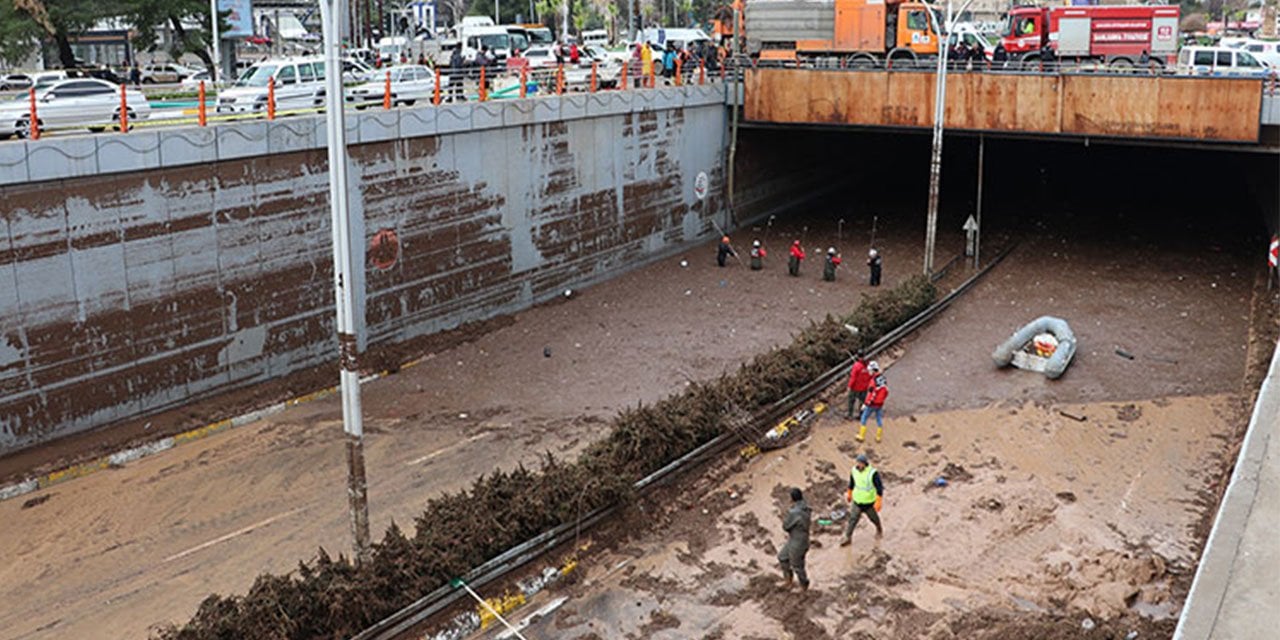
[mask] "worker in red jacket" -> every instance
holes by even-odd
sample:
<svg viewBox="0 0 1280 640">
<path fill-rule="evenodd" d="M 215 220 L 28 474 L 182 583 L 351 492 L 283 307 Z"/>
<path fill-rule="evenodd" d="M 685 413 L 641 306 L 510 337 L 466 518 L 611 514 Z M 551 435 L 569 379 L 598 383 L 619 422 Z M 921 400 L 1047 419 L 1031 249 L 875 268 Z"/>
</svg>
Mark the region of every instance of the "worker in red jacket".
<svg viewBox="0 0 1280 640">
<path fill-rule="evenodd" d="M 750 252 L 750 270 L 762 270 L 763 266 L 763 259 L 768 256 L 766 249 L 762 244 L 760 240 L 754 240 Z"/>
<path fill-rule="evenodd" d="M 859 416 L 866 397 L 867 391 L 871 384 L 872 378 L 863 354 L 860 350 L 855 355 L 847 387 L 848 391 L 848 405 L 845 419 L 852 420 Z"/>
<path fill-rule="evenodd" d="M 836 271 L 842 261 L 840 256 L 834 247 L 827 249 L 826 261 L 824 266 L 823 281 L 834 281 L 836 278 Z"/>
<path fill-rule="evenodd" d="M 801 261 L 805 259 L 805 255 L 800 240 L 795 240 L 790 248 L 790 255 L 788 263 L 788 271 L 790 276 L 798 277 L 800 268 Z"/>
<path fill-rule="evenodd" d="M 857 441 L 863 441 L 865 437 L 867 420 L 871 415 L 875 415 L 877 426 L 875 440 L 880 443 L 883 432 L 883 407 L 889 392 L 884 376 L 879 374 L 875 379 L 867 394 L 860 418 L 860 429 L 857 437 Z M 874 361 L 869 367 L 874 366 Z"/>
</svg>

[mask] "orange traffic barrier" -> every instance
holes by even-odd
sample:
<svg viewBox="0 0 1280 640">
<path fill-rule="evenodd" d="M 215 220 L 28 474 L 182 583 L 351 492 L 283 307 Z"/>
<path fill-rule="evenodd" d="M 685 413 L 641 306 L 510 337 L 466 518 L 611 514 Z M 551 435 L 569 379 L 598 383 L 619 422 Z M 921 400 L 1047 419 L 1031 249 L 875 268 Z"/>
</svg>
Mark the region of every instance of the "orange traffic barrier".
<svg viewBox="0 0 1280 640">
<path fill-rule="evenodd" d="M 656 88 L 656 64 L 650 66 L 649 72 L 648 83 L 649 88 Z"/>
<path fill-rule="evenodd" d="M 483 102 L 487 100 L 486 79 L 486 66 L 480 66 L 479 87 L 479 101 Z"/>
<path fill-rule="evenodd" d="M 119 117 L 121 133 L 127 133 L 129 129 L 128 120 L 127 97 L 127 84 L 120 84 L 120 113 Z"/>
<path fill-rule="evenodd" d="M 527 64 L 521 67 L 520 76 L 520 87 L 519 94 L 521 99 L 526 98 L 527 86 L 527 71 L 528 67 Z"/>
<path fill-rule="evenodd" d="M 617 87 L 620 89 L 625 89 L 629 88 L 627 82 L 628 84 L 627 72 L 629 64 L 624 62 L 621 69 L 619 82 Z"/>
<path fill-rule="evenodd" d="M 35 90 L 33 86 L 29 91 L 30 114 L 29 131 L 30 138 L 33 140 L 38 140 L 40 136 L 40 131 L 39 122 L 37 114 L 37 103 Z"/>
<path fill-rule="evenodd" d="M 441 73 L 438 67 L 434 71 L 434 83 L 433 104 L 438 106 L 441 101 Z"/>
<path fill-rule="evenodd" d="M 705 85 L 706 80 L 705 65 L 705 60 L 699 60 L 699 85 Z"/>
<path fill-rule="evenodd" d="M 198 96 L 198 120 L 199 126 L 203 127 L 207 126 L 206 90 L 205 82 L 202 80 L 199 85 Z"/>
<path fill-rule="evenodd" d="M 388 110 L 391 109 L 391 75 L 389 69 L 385 75 L 384 90 L 383 107 Z"/>
<path fill-rule="evenodd" d="M 597 62 L 593 61 L 592 65 L 591 75 L 590 92 L 594 94 L 597 90 L 597 81 L 598 77 L 597 68 Z"/>
<path fill-rule="evenodd" d="M 565 80 L 563 62 L 557 66 L 556 91 L 557 95 L 562 95 L 564 90 Z"/>
<path fill-rule="evenodd" d="M 675 71 L 675 84 L 680 87 L 683 83 L 682 68 L 683 63 L 681 58 L 677 57 L 675 62 L 676 66 Z"/>
<path fill-rule="evenodd" d="M 275 119 L 275 93 L 274 89 L 275 85 L 275 77 L 269 78 L 267 106 L 267 119 L 270 121 Z"/>
</svg>

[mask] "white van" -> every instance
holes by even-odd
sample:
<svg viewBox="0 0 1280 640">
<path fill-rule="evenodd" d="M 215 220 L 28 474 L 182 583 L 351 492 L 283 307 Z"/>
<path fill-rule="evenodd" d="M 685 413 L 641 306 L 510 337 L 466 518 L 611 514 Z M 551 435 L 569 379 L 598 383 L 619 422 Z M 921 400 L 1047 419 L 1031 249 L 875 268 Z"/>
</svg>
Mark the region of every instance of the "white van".
<svg viewBox="0 0 1280 640">
<path fill-rule="evenodd" d="M 581 32 L 581 37 L 583 45 L 603 47 L 608 46 L 608 34 L 606 30 L 602 29 L 596 29 Z"/>
<path fill-rule="evenodd" d="M 679 28 L 648 28 L 640 31 L 635 39 L 639 42 L 646 42 L 661 48 L 665 47 L 669 42 L 685 48 L 695 42 L 702 41 L 710 42 L 711 38 L 701 29 Z"/>
<path fill-rule="evenodd" d="M 1181 49 L 1177 57 L 1176 73 L 1180 75 L 1248 77 L 1266 78 L 1272 75 L 1272 70 L 1248 51 L 1228 47 L 1198 46 L 1188 46 Z"/>
<path fill-rule="evenodd" d="M 513 37 L 505 26 L 481 26 L 479 27 L 468 27 L 465 31 L 465 36 L 462 42 L 463 58 L 469 62 L 475 60 L 479 52 L 484 48 L 489 48 L 497 61 L 505 61 L 509 54 L 513 45 Z"/>
<path fill-rule="evenodd" d="M 275 108 L 277 112 L 323 106 L 325 69 L 323 56 L 264 60 L 251 66 L 230 87 L 219 92 L 216 111 L 220 113 L 266 113 L 270 85 L 274 82 Z"/>
<path fill-rule="evenodd" d="M 1263 40 L 1249 40 L 1239 47 L 1239 48 L 1250 53 L 1261 61 L 1274 69 L 1280 66 L 1280 42 Z"/>
</svg>

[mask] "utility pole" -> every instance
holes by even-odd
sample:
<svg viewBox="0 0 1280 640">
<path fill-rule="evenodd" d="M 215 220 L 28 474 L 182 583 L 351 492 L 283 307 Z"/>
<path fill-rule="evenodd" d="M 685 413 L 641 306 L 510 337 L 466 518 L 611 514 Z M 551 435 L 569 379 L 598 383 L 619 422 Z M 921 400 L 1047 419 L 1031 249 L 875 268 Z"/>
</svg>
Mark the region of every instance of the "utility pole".
<svg viewBox="0 0 1280 640">
<path fill-rule="evenodd" d="M 985 147 L 985 136 L 980 133 L 977 174 L 976 215 L 976 223 L 973 260 L 973 269 L 979 268 L 980 264 L 981 230 L 983 195 Z"/>
<path fill-rule="evenodd" d="M 222 64 L 220 42 L 220 17 L 217 4 L 217 0 L 210 0 L 211 21 L 212 29 L 212 41 L 213 67 L 210 71 L 210 78 L 216 87 L 221 77 L 220 68 Z"/>
<path fill-rule="evenodd" d="M 925 248 L 923 271 L 926 276 L 932 275 L 933 271 L 942 162 L 943 138 L 945 119 L 945 104 L 948 49 L 948 36 L 954 29 L 955 16 L 964 12 L 972 0 L 967 0 L 958 12 L 953 13 L 951 0 L 947 0 L 946 12 L 945 33 L 938 19 L 938 13 L 933 5 L 927 5 L 937 32 L 938 47 L 937 66 L 935 78 L 935 93 L 933 135 L 930 165 L 930 182 L 928 196 Z"/>
<path fill-rule="evenodd" d="M 326 113 L 335 293 L 337 308 L 336 322 L 340 365 L 340 379 L 348 472 L 347 490 L 356 557 L 362 562 L 369 558 L 370 542 L 366 479 L 363 449 L 363 433 L 359 373 L 360 352 L 357 335 L 362 321 L 356 314 L 354 284 L 363 265 L 355 265 L 351 248 L 353 240 L 348 198 L 347 153 L 343 107 L 343 94 L 340 33 L 342 0 L 320 0 L 326 63 Z"/>
</svg>

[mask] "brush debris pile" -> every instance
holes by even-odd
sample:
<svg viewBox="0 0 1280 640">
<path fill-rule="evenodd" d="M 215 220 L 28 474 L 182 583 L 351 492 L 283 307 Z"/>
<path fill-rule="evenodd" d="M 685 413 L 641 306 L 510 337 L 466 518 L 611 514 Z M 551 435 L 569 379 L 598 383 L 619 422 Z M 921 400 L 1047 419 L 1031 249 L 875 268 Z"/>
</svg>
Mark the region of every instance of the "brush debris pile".
<svg viewBox="0 0 1280 640">
<path fill-rule="evenodd" d="M 597 508 L 629 498 L 631 484 L 729 429 L 732 415 L 743 410 L 753 414 L 790 394 L 932 304 L 937 291 L 927 279 L 919 275 L 889 290 L 866 297 L 848 318 L 827 318 L 804 329 L 789 345 L 758 356 L 731 375 L 693 386 L 654 404 L 625 410 L 616 417 L 609 435 L 589 446 L 573 463 L 547 457 L 537 472 L 523 467 L 482 476 L 467 490 L 431 499 L 415 522 L 416 534 L 407 537 L 394 522 L 381 541 L 374 545 L 369 563 L 359 564 L 340 556 L 334 560 L 322 548 L 316 559 L 285 576 L 261 574 L 245 596 L 208 596 L 188 624 L 160 629 L 155 636 L 163 640 L 245 639 L 271 640 L 329 638 L 348 638 L 511 547 Z M 845 329 L 846 322 L 860 329 L 856 334 Z"/>
</svg>

